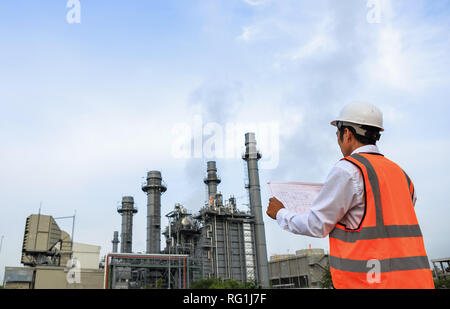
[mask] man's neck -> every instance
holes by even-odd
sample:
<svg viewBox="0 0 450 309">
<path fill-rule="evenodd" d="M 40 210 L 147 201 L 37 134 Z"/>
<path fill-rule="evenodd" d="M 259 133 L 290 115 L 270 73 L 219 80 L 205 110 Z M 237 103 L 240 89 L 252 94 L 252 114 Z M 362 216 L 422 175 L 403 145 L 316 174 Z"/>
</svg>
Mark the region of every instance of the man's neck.
<svg viewBox="0 0 450 309">
<path fill-rule="evenodd" d="M 351 153 L 352 153 L 356 150 L 361 147 L 366 146 L 366 145 L 359 142 L 356 143 L 352 146 L 350 154 Z"/>
<path fill-rule="evenodd" d="M 362 145 L 362 146 L 357 148 L 353 150 L 351 154 L 359 152 L 379 153 L 381 154 L 381 153 L 378 148 L 377 145 L 368 144 L 366 145 Z"/>
</svg>

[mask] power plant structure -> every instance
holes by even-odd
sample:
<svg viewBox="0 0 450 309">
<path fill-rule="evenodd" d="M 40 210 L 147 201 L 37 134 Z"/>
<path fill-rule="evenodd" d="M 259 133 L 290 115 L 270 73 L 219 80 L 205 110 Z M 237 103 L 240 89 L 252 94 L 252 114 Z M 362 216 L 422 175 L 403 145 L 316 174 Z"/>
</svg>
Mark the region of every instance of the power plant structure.
<svg viewBox="0 0 450 309">
<path fill-rule="evenodd" d="M 204 278 L 236 279 L 241 282 L 245 282 L 257 280 L 256 273 L 256 260 L 254 248 L 254 219 L 249 213 L 237 210 L 234 196 L 224 203 L 221 192 L 216 192 L 216 196 L 195 215 L 190 214 L 181 204 L 177 203 L 174 210 L 166 215 L 169 219 L 169 224 L 164 233 L 166 240 L 166 248 L 163 253 L 169 254 L 173 253 L 189 255 L 201 269 L 202 278 L 193 277 L 194 281 Z"/>
<path fill-rule="evenodd" d="M 262 287 L 269 287 L 269 275 L 267 255 L 265 231 L 262 213 L 262 208 L 260 188 L 258 165 L 258 161 L 262 156 L 256 147 L 256 139 L 254 133 L 245 133 L 245 144 L 246 150 L 243 156 L 243 160 L 247 161 L 248 173 L 248 187 L 251 213 L 255 220 L 255 239 L 256 245 L 257 267 L 258 279 Z"/>
<path fill-rule="evenodd" d="M 192 282 L 207 278 L 235 279 L 241 282 L 256 281 L 261 287 L 269 287 L 269 276 L 264 225 L 263 220 L 258 165 L 261 154 L 257 151 L 255 133 L 246 133 L 245 138 L 245 152 L 241 158 L 246 161 L 248 181 L 245 186 L 248 191 L 250 209 L 246 211 L 237 209 L 236 199 L 232 194 L 226 201 L 218 188 L 221 180 L 217 173 L 216 161 L 207 161 L 206 175 L 203 181 L 207 189 L 207 199 L 197 214 L 191 214 L 181 203 L 176 203 L 174 209 L 166 215 L 170 224 L 161 232 L 161 195 L 168 190 L 160 171 L 149 171 L 145 182 L 141 188 L 147 195 L 147 233 L 145 254 L 132 253 L 132 215 L 137 212 L 133 205 L 133 197 L 123 197 L 122 206 L 118 211 L 122 214 L 122 225 L 121 254 L 114 249 L 118 242 L 113 240 L 113 252 L 106 257 L 106 288 L 143 288 L 148 287 L 171 288 L 188 288 Z M 165 248 L 161 251 L 161 234 L 165 236 Z"/>
<path fill-rule="evenodd" d="M 72 256 L 73 246 L 71 236 L 66 232 L 60 229 L 54 218 L 51 216 L 45 215 L 39 214 L 30 215 L 26 220 L 23 244 L 22 249 L 22 254 L 21 263 L 26 266 L 49 265 L 55 266 L 66 265 Z"/>
<path fill-rule="evenodd" d="M 120 241 L 119 242 L 118 231 L 114 231 L 114 234 L 112 242 L 113 246 L 112 253 L 118 253 L 118 245 Z"/>
<path fill-rule="evenodd" d="M 138 212 L 133 196 L 123 196 L 117 211 L 121 216 L 121 230 L 119 242 L 119 231 L 113 231 L 112 250 L 100 262 L 100 246 L 74 242 L 68 233 L 60 229 L 55 220 L 75 217 L 61 217 L 57 218 L 39 213 L 29 216 L 26 220 L 21 260 L 24 267 L 5 267 L 4 287 L 33 289 L 48 288 L 82 288 L 131 289 L 152 288 L 183 289 L 190 288 L 193 282 L 209 278 L 234 279 L 242 283 L 254 282 L 262 288 L 274 287 L 295 288 L 320 286 L 320 280 L 325 270 L 328 257 L 322 250 L 312 249 L 299 250 L 296 254 L 285 257 L 277 256 L 268 263 L 265 232 L 263 218 L 258 163 L 262 156 L 257 148 L 255 133 L 246 133 L 245 138 L 245 151 L 242 156 L 246 166 L 244 187 L 248 190 L 248 210 L 239 210 L 236 197 L 232 195 L 225 199 L 218 187 L 221 182 L 215 160 L 206 162 L 206 174 L 203 180 L 206 190 L 205 201 L 197 213 L 191 213 L 182 203 L 175 203 L 174 209 L 165 215 L 168 219 L 168 226 L 161 230 L 161 198 L 167 187 L 160 171 L 149 171 L 141 188 L 147 196 L 147 217 L 145 253 L 133 253 L 133 216 Z M 161 251 L 161 233 L 165 238 L 165 248 Z"/>
<path fill-rule="evenodd" d="M 167 190 L 167 187 L 163 184 L 161 175 L 161 171 L 150 171 L 147 175 L 147 182 L 143 185 L 142 189 L 147 195 L 147 236 L 146 253 L 160 253 L 161 220 L 161 194 Z"/>
<path fill-rule="evenodd" d="M 210 161 L 208 162 L 207 163 L 207 175 L 204 179 L 204 183 L 207 185 L 208 193 L 208 200 L 215 199 L 217 191 L 217 186 L 221 181 L 221 180 L 217 175 L 216 161 Z"/>
<path fill-rule="evenodd" d="M 3 284 L 5 288 L 20 289 L 98 289 L 102 287 L 104 280 L 104 269 L 100 267 L 100 246 L 82 243 L 74 242 L 72 237 L 58 226 L 56 220 L 72 217 L 63 217 L 55 218 L 49 215 L 45 215 L 40 213 L 31 215 L 26 218 L 21 261 L 24 267 L 5 267 L 5 275 Z"/>
<path fill-rule="evenodd" d="M 121 244 L 121 253 L 132 253 L 132 235 L 133 219 L 133 215 L 137 213 L 137 209 L 134 206 L 134 198 L 131 196 L 124 196 L 122 199 L 122 205 L 117 210 L 122 216 L 122 221 Z"/>
</svg>

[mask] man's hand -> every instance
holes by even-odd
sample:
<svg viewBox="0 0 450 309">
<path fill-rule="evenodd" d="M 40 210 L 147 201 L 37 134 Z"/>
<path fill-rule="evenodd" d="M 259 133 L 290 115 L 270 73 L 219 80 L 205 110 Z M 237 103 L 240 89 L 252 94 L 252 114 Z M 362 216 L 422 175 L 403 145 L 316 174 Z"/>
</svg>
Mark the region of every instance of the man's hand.
<svg viewBox="0 0 450 309">
<path fill-rule="evenodd" d="M 274 197 L 273 197 L 269 199 L 269 205 L 266 212 L 268 216 L 272 218 L 272 219 L 276 219 L 276 216 L 279 210 L 283 208 L 285 208 L 281 202 L 277 199 Z"/>
</svg>

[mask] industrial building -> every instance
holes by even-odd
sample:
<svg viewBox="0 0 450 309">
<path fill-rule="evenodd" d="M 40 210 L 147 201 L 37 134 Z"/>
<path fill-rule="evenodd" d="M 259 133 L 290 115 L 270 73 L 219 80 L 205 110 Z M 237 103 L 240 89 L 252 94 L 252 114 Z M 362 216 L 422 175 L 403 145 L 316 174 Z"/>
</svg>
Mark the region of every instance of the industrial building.
<svg viewBox="0 0 450 309">
<path fill-rule="evenodd" d="M 104 279 L 104 270 L 100 268 L 100 246 L 86 244 L 73 242 L 69 234 L 60 229 L 54 218 L 51 216 L 40 214 L 29 215 L 26 219 L 21 261 L 24 267 L 5 267 L 4 288 L 41 289 L 82 289 L 89 288 L 91 289 L 102 288 Z"/>
<path fill-rule="evenodd" d="M 326 271 L 328 263 L 328 256 L 323 249 L 305 249 L 296 251 L 296 254 L 286 255 L 272 255 L 269 264 L 269 269 L 271 286 L 275 288 L 320 288 L 320 283 Z"/>
<path fill-rule="evenodd" d="M 236 206 L 236 200 L 233 195 L 225 202 L 221 193 L 216 187 L 221 181 L 217 174 L 216 162 L 210 160 L 207 164 L 207 175 L 204 180 L 208 190 L 207 194 L 208 200 L 196 215 L 191 214 L 180 204 L 176 204 L 174 210 L 166 215 L 169 219 L 169 225 L 164 232 L 166 239 L 166 247 L 163 253 L 181 253 L 190 255 L 201 268 L 201 278 L 213 278 L 234 279 L 243 282 L 256 280 L 256 264 L 254 230 L 255 220 L 251 213 L 238 210 Z"/>
<path fill-rule="evenodd" d="M 140 288 L 145 287 L 184 288 L 189 287 L 190 283 L 205 278 L 235 279 L 241 282 L 255 281 L 264 287 L 269 287 L 269 275 L 259 179 L 258 164 L 261 155 L 256 148 L 255 133 L 246 133 L 245 138 L 246 150 L 242 158 L 247 162 L 248 180 L 247 186 L 251 211 L 238 211 L 234 195 L 225 201 L 222 194 L 217 188 L 221 181 L 217 174 L 216 161 L 207 161 L 206 177 L 202 180 L 207 187 L 207 200 L 197 214 L 190 214 L 183 205 L 177 203 L 172 211 L 165 215 L 170 223 L 161 234 L 161 195 L 167 190 L 160 171 L 151 171 L 147 173 L 147 181 L 142 185 L 142 189 L 147 195 L 147 231 L 146 254 L 131 254 L 132 235 L 132 216 L 138 210 L 133 210 L 132 197 L 124 197 L 119 211 L 122 215 L 122 239 L 121 254 L 117 254 L 118 233 L 114 232 L 113 245 L 113 253 L 106 257 L 106 271 L 108 275 L 104 286 L 108 288 Z M 161 235 L 166 237 L 166 249 L 160 250 Z M 130 245 L 124 245 L 125 240 Z"/>
<path fill-rule="evenodd" d="M 212 202 L 201 209 L 199 213 L 194 216 L 188 213 L 182 205 L 176 204 L 174 210 L 167 215 L 170 219 L 170 223 L 164 233 L 167 239 L 165 253 L 182 253 L 191 256 L 201 270 L 200 277 L 194 277 L 194 281 L 204 278 L 211 278 L 234 279 L 243 282 L 256 280 L 256 260 L 254 248 L 254 219 L 249 213 L 237 210 L 233 197 L 230 198 L 228 203 L 223 203 L 221 193 L 217 191 L 216 198 Z"/>
<path fill-rule="evenodd" d="M 186 289 L 190 287 L 194 273 L 199 269 L 192 265 L 188 255 L 173 254 L 169 255 L 161 254 L 129 254 L 117 253 L 106 255 L 105 276 L 105 289 L 129 289 L 158 288 L 165 289 L 169 288 L 176 289 Z"/>
<path fill-rule="evenodd" d="M 30 216 L 26 219 L 22 251 L 21 263 L 27 266 L 48 265 L 57 266 L 67 264 L 72 255 L 73 244 L 70 235 L 66 232 L 61 230 L 53 217 L 39 214 Z"/>
<path fill-rule="evenodd" d="M 440 279 L 446 279 L 450 277 L 450 257 L 446 257 L 448 258 L 432 259 L 431 261 L 433 265 L 433 274 L 435 278 Z"/>
</svg>

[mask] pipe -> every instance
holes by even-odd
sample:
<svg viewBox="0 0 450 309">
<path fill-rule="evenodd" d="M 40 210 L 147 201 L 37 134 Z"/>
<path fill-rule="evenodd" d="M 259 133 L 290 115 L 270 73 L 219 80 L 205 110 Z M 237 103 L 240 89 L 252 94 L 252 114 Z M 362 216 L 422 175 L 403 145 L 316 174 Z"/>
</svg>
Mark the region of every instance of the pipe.
<svg viewBox="0 0 450 309">
<path fill-rule="evenodd" d="M 233 279 L 231 277 L 232 264 L 231 266 L 231 252 L 232 244 L 230 249 L 230 245 L 229 241 L 230 237 L 232 239 L 229 234 L 230 233 L 230 229 L 228 229 L 228 225 L 229 225 L 227 220 L 223 221 L 225 222 L 226 238 L 227 257 L 228 265 L 228 275 L 229 279 Z"/>
<path fill-rule="evenodd" d="M 218 262 L 219 264 L 218 255 L 218 249 L 217 232 L 217 219 L 216 221 L 217 215 L 214 215 L 214 219 L 215 237 L 215 243 L 216 261 L 216 267 L 217 271 L 216 274 L 216 278 L 219 278 L 219 267 Z"/>
</svg>

